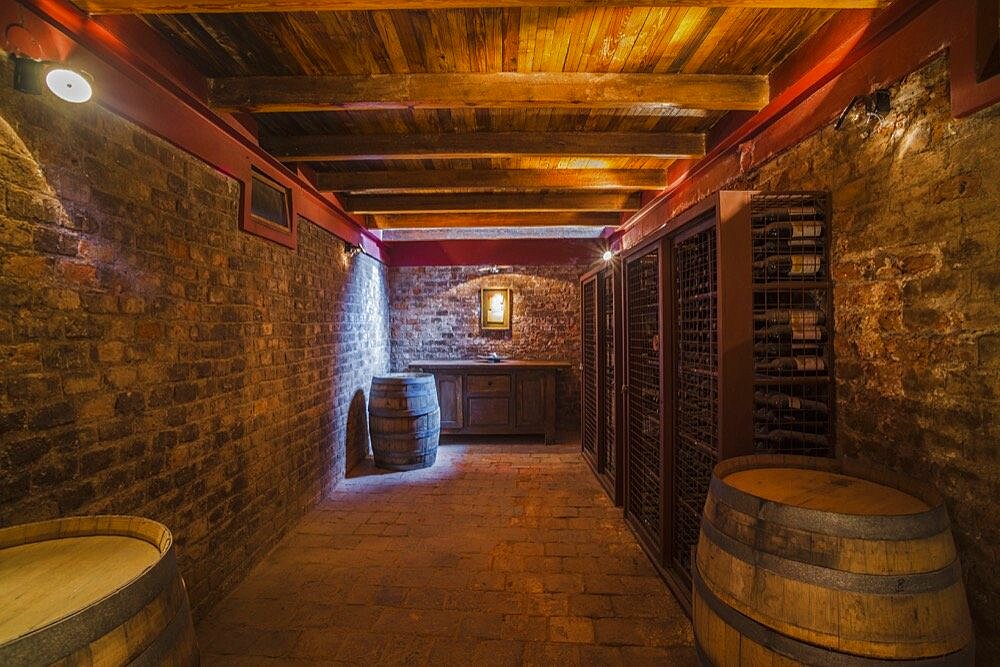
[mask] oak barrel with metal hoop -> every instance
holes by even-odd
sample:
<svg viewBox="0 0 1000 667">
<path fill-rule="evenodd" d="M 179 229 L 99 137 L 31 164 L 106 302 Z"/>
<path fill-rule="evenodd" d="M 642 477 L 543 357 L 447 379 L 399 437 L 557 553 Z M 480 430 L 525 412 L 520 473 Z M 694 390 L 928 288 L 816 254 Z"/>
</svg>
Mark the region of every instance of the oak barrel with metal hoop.
<svg viewBox="0 0 1000 667">
<path fill-rule="evenodd" d="M 937 492 L 904 476 L 855 461 L 793 456 L 747 456 L 724 461 L 715 468 L 706 503 L 693 571 L 693 619 L 697 648 L 703 663 L 715 665 L 965 665 L 973 662 L 973 637 L 961 570 L 942 498 Z"/>
<path fill-rule="evenodd" d="M 440 412 L 434 375 L 427 373 L 395 373 L 373 377 L 369 401 L 369 427 L 375 465 L 386 469 L 402 471 L 428 467 L 434 464 L 440 436 Z"/>
<path fill-rule="evenodd" d="M 85 516 L 38 522 L 0 529 L 0 665 L 198 665 L 199 657 L 185 587 L 177 568 L 171 533 L 164 525 L 147 519 L 128 516 Z"/>
</svg>

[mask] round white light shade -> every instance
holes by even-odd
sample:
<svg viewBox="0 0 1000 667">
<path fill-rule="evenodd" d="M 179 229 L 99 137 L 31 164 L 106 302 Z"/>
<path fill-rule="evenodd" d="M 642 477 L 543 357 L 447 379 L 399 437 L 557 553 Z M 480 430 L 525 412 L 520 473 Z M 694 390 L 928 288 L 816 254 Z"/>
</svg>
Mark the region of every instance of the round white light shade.
<svg viewBox="0 0 1000 667">
<path fill-rule="evenodd" d="M 614 255 L 613 251 L 609 250 L 606 250 L 602 255 L 602 259 L 607 262 L 607 261 L 611 261 L 613 259 Z"/>
<path fill-rule="evenodd" d="M 53 68 L 46 75 L 46 85 L 53 94 L 67 102 L 76 103 L 85 103 L 92 97 L 92 88 L 90 82 L 81 74 L 73 70 L 64 68 Z"/>
</svg>

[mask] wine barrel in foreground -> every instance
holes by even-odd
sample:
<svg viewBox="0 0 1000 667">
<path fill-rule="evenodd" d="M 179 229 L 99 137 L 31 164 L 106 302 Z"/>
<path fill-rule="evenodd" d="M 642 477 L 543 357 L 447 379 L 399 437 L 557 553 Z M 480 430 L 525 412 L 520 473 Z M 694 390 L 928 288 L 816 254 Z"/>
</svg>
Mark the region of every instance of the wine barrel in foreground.
<svg viewBox="0 0 1000 667">
<path fill-rule="evenodd" d="M 428 467 L 434 464 L 440 435 L 440 413 L 434 376 L 428 373 L 395 373 L 373 377 L 369 401 L 369 427 L 375 464 L 381 468 L 402 471 Z"/>
<path fill-rule="evenodd" d="M 0 529 L 0 665 L 186 665 L 198 665 L 199 658 L 184 584 L 177 570 L 171 533 L 165 526 L 147 519 L 125 516 L 87 516 L 39 522 Z"/>
<path fill-rule="evenodd" d="M 747 456 L 724 461 L 715 468 L 705 508 L 693 571 L 693 618 L 697 647 L 704 663 L 719 665 L 874 665 L 883 664 L 964 665 L 973 663 L 973 637 L 961 572 L 941 495 L 903 476 L 854 461 L 791 456 Z"/>
</svg>

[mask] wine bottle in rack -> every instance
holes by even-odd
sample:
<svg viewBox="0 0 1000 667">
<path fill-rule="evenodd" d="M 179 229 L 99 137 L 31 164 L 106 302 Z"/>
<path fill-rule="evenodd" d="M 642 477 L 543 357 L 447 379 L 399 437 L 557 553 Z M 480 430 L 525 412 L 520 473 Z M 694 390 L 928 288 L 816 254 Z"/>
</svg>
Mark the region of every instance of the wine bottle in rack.
<svg viewBox="0 0 1000 667">
<path fill-rule="evenodd" d="M 827 404 L 821 401 L 796 397 L 779 392 L 773 392 L 757 391 L 754 395 L 755 405 L 769 407 L 782 410 L 803 410 L 821 413 L 825 415 L 829 413 L 829 408 Z"/>
<path fill-rule="evenodd" d="M 805 342 L 816 344 L 824 342 L 827 338 L 827 331 L 825 326 L 814 324 L 797 324 L 776 324 L 757 330 L 755 334 L 757 338 L 767 340 L 796 343 Z"/>
<path fill-rule="evenodd" d="M 754 354 L 758 357 L 793 357 L 799 355 L 816 355 L 821 354 L 818 343 L 799 343 L 777 342 L 759 342 L 754 344 Z"/>
<path fill-rule="evenodd" d="M 757 230 L 757 235 L 770 239 L 790 240 L 795 239 L 807 239 L 822 240 L 824 228 L 822 220 L 813 219 L 811 220 L 794 220 L 775 222 L 769 224 L 762 228 Z"/>
<path fill-rule="evenodd" d="M 771 255 L 765 259 L 753 262 L 753 268 L 758 277 L 780 277 L 803 278 L 814 278 L 821 274 L 823 266 L 822 256 L 819 254 L 809 253 L 805 254 Z"/>
<path fill-rule="evenodd" d="M 752 221 L 755 223 L 765 223 L 777 221 L 808 220 L 822 220 L 823 216 L 823 210 L 815 206 L 791 206 L 789 207 L 777 207 L 765 210 L 752 214 Z"/>
<path fill-rule="evenodd" d="M 827 416 L 822 413 L 810 411 L 775 411 L 773 408 L 756 408 L 754 415 L 755 421 L 767 424 L 769 429 L 778 428 L 790 428 L 798 430 L 815 430 L 819 424 L 825 427 Z"/>
<path fill-rule="evenodd" d="M 763 245 L 763 250 L 764 256 L 796 254 L 822 254 L 821 239 L 807 238 L 805 239 L 791 239 L 787 240 L 771 239 L 766 239 Z"/>
<path fill-rule="evenodd" d="M 824 435 L 784 429 L 776 429 L 768 432 L 765 436 L 767 440 L 780 446 L 799 445 L 806 445 L 814 447 L 828 447 L 828 438 Z"/>
<path fill-rule="evenodd" d="M 775 325 L 779 324 L 802 325 L 820 325 L 825 323 L 825 314 L 820 309 L 769 309 L 759 313 L 754 314 L 754 320 L 755 324 Z"/>
<path fill-rule="evenodd" d="M 763 362 L 755 363 L 755 370 L 762 372 L 793 372 L 805 374 L 810 373 L 821 373 L 826 371 L 826 364 L 824 358 L 820 356 L 810 355 L 797 355 L 786 357 L 777 357 Z"/>
</svg>

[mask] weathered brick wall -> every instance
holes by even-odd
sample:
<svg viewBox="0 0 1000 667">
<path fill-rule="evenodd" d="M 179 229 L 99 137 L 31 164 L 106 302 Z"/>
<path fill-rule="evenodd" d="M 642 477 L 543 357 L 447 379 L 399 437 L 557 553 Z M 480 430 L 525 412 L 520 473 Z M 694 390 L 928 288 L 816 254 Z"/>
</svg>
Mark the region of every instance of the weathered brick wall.
<svg viewBox="0 0 1000 667">
<path fill-rule="evenodd" d="M 831 190 L 834 209 L 833 232 L 839 441 L 845 454 L 884 464 L 935 484 L 946 496 L 967 580 L 968 593 L 976 624 L 978 650 L 987 665 L 1000 660 L 1000 484 L 1000 104 L 963 120 L 950 118 L 946 61 L 939 58 L 892 88 L 893 111 L 882 125 L 865 132 L 852 121 L 840 132 L 830 126 L 732 184 L 734 188 L 778 190 L 815 189 Z"/>
<path fill-rule="evenodd" d="M 545 266 L 515 266 L 497 275 L 483 274 L 483 267 L 469 266 L 417 267 L 393 267 L 388 271 L 391 309 L 392 364 L 393 370 L 403 370 L 415 359 L 473 358 L 494 351 L 506 358 L 557 359 L 571 361 L 572 370 L 560 374 L 557 386 L 559 429 L 577 430 L 579 418 L 579 365 L 580 361 L 579 276 L 586 268 L 581 265 L 549 265 Z M 512 289 L 512 328 L 510 332 L 484 331 L 480 329 L 479 312 L 480 290 L 485 287 L 508 287 Z"/>
<path fill-rule="evenodd" d="M 4 84 L 0 91 L 0 525 L 82 513 L 134 513 L 158 519 L 173 529 L 196 615 L 218 600 L 282 534 L 367 448 L 362 391 L 369 387 L 371 374 L 389 369 L 388 304 L 384 267 L 364 255 L 348 260 L 338 239 L 309 223 L 300 224 L 299 251 L 292 251 L 238 231 L 238 184 L 96 105 L 73 106 L 44 97 L 23 97 Z M 9 65 L 2 63 L 0 78 L 10 81 Z"/>
</svg>

